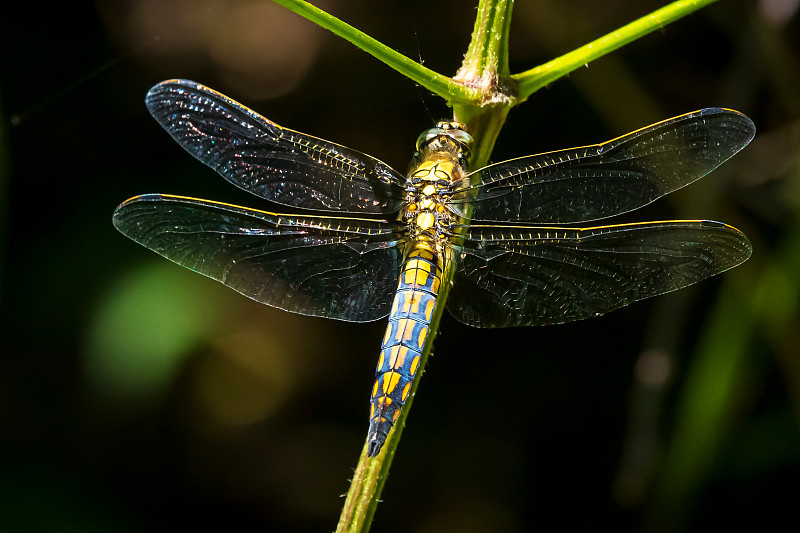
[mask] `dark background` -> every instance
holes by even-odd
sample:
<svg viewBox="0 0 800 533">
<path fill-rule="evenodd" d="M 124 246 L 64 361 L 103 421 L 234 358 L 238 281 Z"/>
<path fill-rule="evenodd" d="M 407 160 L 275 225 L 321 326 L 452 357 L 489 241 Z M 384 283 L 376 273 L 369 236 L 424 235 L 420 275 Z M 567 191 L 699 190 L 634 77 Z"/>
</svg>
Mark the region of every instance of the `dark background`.
<svg viewBox="0 0 800 533">
<path fill-rule="evenodd" d="M 24 3 L 3 14 L 0 71 L 0 531 L 179 531 L 214 528 L 238 531 L 332 531 L 367 430 L 368 397 L 384 323 L 358 325 L 294 315 L 267 308 L 160 258 L 117 233 L 111 225 L 112 209 L 129 196 L 147 192 L 182 194 L 260 207 L 259 200 L 238 191 L 181 150 L 149 116 L 142 101 L 149 86 L 169 77 L 190 78 L 213 87 L 286 126 L 359 149 L 404 170 L 418 134 L 448 112 L 440 100 L 347 43 L 267 1 L 153 0 Z M 723 220 L 743 230 L 753 242 L 753 258 L 735 270 L 688 289 L 631 306 L 600 318 L 556 327 L 477 331 L 445 317 L 376 516 L 374 531 L 745 531 L 795 523 L 800 470 L 800 121 L 800 26 L 796 0 L 726 0 L 656 32 L 540 91 L 512 112 L 495 150 L 495 160 L 602 141 L 668 117 L 710 105 L 736 108 L 752 117 L 760 132 L 749 148 L 707 178 L 635 214 L 635 219 L 704 218 Z M 472 31 L 475 1 L 330 2 L 320 6 L 405 54 L 448 76 L 456 72 Z M 666 4 L 658 1 L 518 1 L 511 33 L 512 72 L 528 70 Z"/>
</svg>

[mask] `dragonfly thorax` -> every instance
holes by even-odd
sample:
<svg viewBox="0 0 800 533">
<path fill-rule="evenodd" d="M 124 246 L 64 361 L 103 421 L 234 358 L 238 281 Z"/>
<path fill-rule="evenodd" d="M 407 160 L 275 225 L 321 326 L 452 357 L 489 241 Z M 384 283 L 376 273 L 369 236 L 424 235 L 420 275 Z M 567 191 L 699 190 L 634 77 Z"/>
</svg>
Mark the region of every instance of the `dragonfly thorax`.
<svg viewBox="0 0 800 533">
<path fill-rule="evenodd" d="M 429 153 L 427 158 L 417 163 L 408 176 L 406 183 L 407 200 L 403 215 L 411 237 L 416 240 L 431 240 L 437 242 L 452 235 L 451 230 L 455 216 L 449 204 L 455 186 L 465 175 L 457 154 L 447 150 Z"/>
</svg>

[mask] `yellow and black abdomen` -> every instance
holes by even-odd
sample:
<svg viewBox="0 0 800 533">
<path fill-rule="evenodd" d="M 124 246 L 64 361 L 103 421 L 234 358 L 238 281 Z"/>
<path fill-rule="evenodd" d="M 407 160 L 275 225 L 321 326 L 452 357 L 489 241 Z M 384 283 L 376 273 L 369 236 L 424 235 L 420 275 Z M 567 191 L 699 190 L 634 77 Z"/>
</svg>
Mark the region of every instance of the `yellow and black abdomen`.
<svg viewBox="0 0 800 533">
<path fill-rule="evenodd" d="M 408 397 L 420 363 L 420 359 L 429 329 L 441 283 L 442 271 L 441 258 L 428 246 L 420 243 L 409 255 L 404 264 L 382 345 L 376 372 L 376 378 L 371 397 L 370 424 L 368 439 L 370 457 L 377 456 Z"/>
</svg>

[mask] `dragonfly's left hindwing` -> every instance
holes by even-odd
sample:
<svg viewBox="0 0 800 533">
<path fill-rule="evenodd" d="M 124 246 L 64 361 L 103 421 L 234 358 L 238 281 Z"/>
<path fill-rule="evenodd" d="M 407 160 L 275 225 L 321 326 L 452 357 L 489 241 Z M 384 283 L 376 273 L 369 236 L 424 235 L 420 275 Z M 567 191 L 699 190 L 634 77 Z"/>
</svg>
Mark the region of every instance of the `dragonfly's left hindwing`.
<svg viewBox="0 0 800 533">
<path fill-rule="evenodd" d="M 396 223 L 377 220 L 276 214 L 211 201 L 151 193 L 131 199 L 118 206 L 112 221 L 118 230 L 138 243 L 183 266 L 214 279 L 259 302 L 300 314 L 358 322 L 375 320 L 387 316 L 402 265 L 405 239 Z"/>
</svg>

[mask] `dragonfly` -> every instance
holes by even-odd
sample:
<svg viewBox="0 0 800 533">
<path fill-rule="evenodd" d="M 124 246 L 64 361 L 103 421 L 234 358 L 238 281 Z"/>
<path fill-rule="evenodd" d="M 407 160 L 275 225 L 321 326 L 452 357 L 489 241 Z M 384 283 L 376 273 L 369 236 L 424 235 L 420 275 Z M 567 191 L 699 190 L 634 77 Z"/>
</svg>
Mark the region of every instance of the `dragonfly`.
<svg viewBox="0 0 800 533">
<path fill-rule="evenodd" d="M 746 146 L 756 133 L 752 120 L 737 111 L 711 107 L 665 120 L 599 144 L 516 158 L 475 169 L 469 165 L 474 140 L 461 122 L 442 120 L 419 136 L 409 173 L 400 173 L 373 157 L 334 143 L 279 126 L 241 104 L 199 83 L 170 79 L 154 86 L 145 97 L 150 113 L 182 147 L 234 185 L 266 201 L 300 211 L 283 213 L 170 194 L 143 194 L 119 204 L 112 218 L 118 231 L 169 260 L 214 279 L 256 301 L 291 312 L 353 322 L 366 322 L 388 317 L 371 395 L 367 454 L 378 456 L 417 378 L 421 356 L 431 338 L 431 320 L 440 304 L 465 325 L 488 328 L 558 324 L 598 316 L 639 300 L 674 291 L 741 264 L 753 251 L 746 235 L 730 225 L 706 219 L 598 225 L 595 221 L 635 210 L 706 175 Z M 448 298 L 438 298 L 451 274 Z"/>
</svg>

